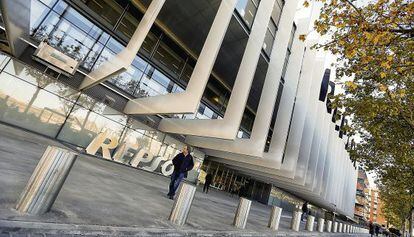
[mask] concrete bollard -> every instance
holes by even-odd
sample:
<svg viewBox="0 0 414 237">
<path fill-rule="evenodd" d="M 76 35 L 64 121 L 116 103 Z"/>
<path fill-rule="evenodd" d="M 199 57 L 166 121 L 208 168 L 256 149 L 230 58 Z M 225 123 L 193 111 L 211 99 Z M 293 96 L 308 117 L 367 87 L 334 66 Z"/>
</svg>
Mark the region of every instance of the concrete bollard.
<svg viewBox="0 0 414 237">
<path fill-rule="evenodd" d="M 302 214 L 302 212 L 303 211 L 297 210 L 293 212 L 291 223 L 291 229 L 295 231 L 299 231 Z"/>
<path fill-rule="evenodd" d="M 196 190 L 196 186 L 186 183 L 182 183 L 177 197 L 174 202 L 173 207 L 170 214 L 169 219 L 172 223 L 179 225 L 181 225 L 185 224 L 193 201 Z"/>
<path fill-rule="evenodd" d="M 338 222 L 334 221 L 336 222 L 333 222 L 333 227 L 331 232 L 336 233 L 337 231 Z"/>
<path fill-rule="evenodd" d="M 77 157 L 77 154 L 66 149 L 54 146 L 48 146 L 37 165 L 20 197 L 16 207 L 17 210 L 22 213 L 27 213 L 37 215 L 43 214 L 50 210 L 60 191 Z"/>
<path fill-rule="evenodd" d="M 244 229 L 246 225 L 250 209 L 251 205 L 251 200 L 246 199 L 241 197 L 235 215 L 233 223 L 233 225 L 237 227 L 237 228 Z"/>
<path fill-rule="evenodd" d="M 319 217 L 318 220 L 317 224 L 317 228 L 318 232 L 323 232 L 324 228 L 325 220 L 323 218 Z"/>
<path fill-rule="evenodd" d="M 314 222 L 315 218 L 314 216 L 309 215 L 307 216 L 306 229 L 308 231 L 313 231 L 314 226 Z"/>
<path fill-rule="evenodd" d="M 343 223 L 340 222 L 338 225 L 338 228 L 337 232 L 340 233 L 342 232 L 342 229 Z"/>
<path fill-rule="evenodd" d="M 272 206 L 271 212 L 269 220 L 268 227 L 273 230 L 278 230 L 280 220 L 282 212 L 282 208 L 276 206 Z"/>
<path fill-rule="evenodd" d="M 332 221 L 331 220 L 327 220 L 326 223 L 326 232 L 331 232 L 332 225 Z"/>
</svg>

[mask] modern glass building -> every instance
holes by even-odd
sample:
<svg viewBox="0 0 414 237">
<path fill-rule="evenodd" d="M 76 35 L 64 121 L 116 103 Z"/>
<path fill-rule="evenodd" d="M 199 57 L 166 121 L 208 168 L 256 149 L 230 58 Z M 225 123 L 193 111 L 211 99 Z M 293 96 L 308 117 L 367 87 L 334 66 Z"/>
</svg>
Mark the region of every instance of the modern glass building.
<svg viewBox="0 0 414 237">
<path fill-rule="evenodd" d="M 346 119 L 337 122 L 333 119 L 335 112 L 330 110 L 327 95 L 334 93 L 333 77 L 328 58 L 324 53 L 318 53 L 310 47 L 315 41 L 301 42 L 299 35 L 308 32 L 316 13 L 299 17 L 296 11 L 300 1 L 266 0 L 14 0 L 3 0 L 2 4 L 0 74 L 0 121 L 47 136 L 88 151 L 89 144 L 100 139 L 111 148 L 109 154 L 97 154 L 107 159 L 166 175 L 172 174 L 171 159 L 185 143 L 195 146 L 196 166 L 187 179 L 202 182 L 207 172 L 215 174 L 214 188 L 232 192 L 242 185 L 247 185 L 251 198 L 270 205 L 281 205 L 292 209 L 307 199 L 319 212 L 326 211 L 353 217 L 357 172 L 346 151 L 347 137 L 341 129 Z"/>
</svg>

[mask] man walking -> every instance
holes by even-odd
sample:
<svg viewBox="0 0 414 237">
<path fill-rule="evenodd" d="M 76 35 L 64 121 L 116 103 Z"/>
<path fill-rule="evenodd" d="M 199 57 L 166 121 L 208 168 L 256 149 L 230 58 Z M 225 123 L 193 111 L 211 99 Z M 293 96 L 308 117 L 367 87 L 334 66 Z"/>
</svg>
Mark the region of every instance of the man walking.
<svg viewBox="0 0 414 237">
<path fill-rule="evenodd" d="M 191 148 L 187 145 L 186 144 L 183 148 L 182 152 L 178 154 L 174 157 L 172 161 L 174 168 L 174 170 L 171 176 L 171 181 L 169 186 L 169 190 L 168 194 L 167 194 L 170 199 L 174 199 L 175 193 L 179 186 L 182 180 L 187 177 L 187 172 L 193 169 L 194 164 L 193 159 L 193 158 L 190 154 L 190 150 Z"/>
<path fill-rule="evenodd" d="M 302 215 L 301 219 L 304 220 L 305 218 L 305 221 L 309 213 L 308 212 L 308 201 L 305 201 L 303 205 L 302 206 Z"/>
<path fill-rule="evenodd" d="M 211 173 L 208 173 L 205 178 L 205 183 L 203 189 L 203 193 L 204 191 L 207 195 L 211 182 L 212 184 L 213 177 Z"/>
</svg>

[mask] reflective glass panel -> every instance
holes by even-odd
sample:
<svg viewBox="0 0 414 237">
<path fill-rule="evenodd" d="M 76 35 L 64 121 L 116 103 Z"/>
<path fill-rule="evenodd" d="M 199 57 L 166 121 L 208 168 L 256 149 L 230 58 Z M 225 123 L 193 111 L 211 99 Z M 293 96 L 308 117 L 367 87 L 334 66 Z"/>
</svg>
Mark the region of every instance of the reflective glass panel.
<svg viewBox="0 0 414 237">
<path fill-rule="evenodd" d="M 257 10 L 258 4 L 258 0 L 255 1 L 251 0 L 240 0 L 237 2 L 236 9 L 238 13 L 239 13 L 243 20 L 245 22 L 249 29 L 251 29 Z"/>
<path fill-rule="evenodd" d="M 46 75 L 42 72 L 34 68 L 25 65 L 17 61 L 12 59 L 8 63 L 4 69 L 4 71 L 21 79 L 41 88 L 46 89 L 46 90 L 73 102 L 75 101 L 79 94 L 76 90 Z"/>
<path fill-rule="evenodd" d="M 123 130 L 124 126 L 114 121 L 96 113 L 92 111 L 76 105 L 67 120 L 60 133 L 59 134 L 58 139 L 74 144 L 81 147 L 87 147 L 92 140 L 101 132 L 106 132 L 114 137 L 119 138 Z"/>
<path fill-rule="evenodd" d="M 124 10 L 125 5 L 125 1 L 121 1 L 117 0 L 118 1 L 110 0 L 82 0 L 88 7 L 102 18 L 108 23 L 112 26 L 115 26 L 122 13 Z"/>
<path fill-rule="evenodd" d="M 123 35 L 127 38 L 130 39 L 135 31 L 142 17 L 142 13 L 137 10 L 136 8 L 131 5 L 130 4 L 128 10 L 122 18 L 117 28 L 117 32 L 121 33 Z"/>
<path fill-rule="evenodd" d="M 35 0 L 36 1 L 31 1 L 30 18 L 30 34 L 32 34 L 33 33 L 35 29 L 37 29 L 41 21 L 46 15 L 50 10 L 50 9 L 40 2 Z"/>
<path fill-rule="evenodd" d="M 69 110 L 73 107 L 73 103 L 68 101 L 42 89 L 19 79 L 4 72 L 0 74 L 0 120 L 14 125 L 52 137 L 56 136 L 59 129 L 65 120 Z"/>
<path fill-rule="evenodd" d="M 184 62 L 184 60 L 173 51 L 166 45 L 163 43 L 161 43 L 154 55 L 154 60 L 158 62 L 162 65 L 164 69 L 166 69 L 169 73 L 178 77 L 182 69 Z"/>
</svg>

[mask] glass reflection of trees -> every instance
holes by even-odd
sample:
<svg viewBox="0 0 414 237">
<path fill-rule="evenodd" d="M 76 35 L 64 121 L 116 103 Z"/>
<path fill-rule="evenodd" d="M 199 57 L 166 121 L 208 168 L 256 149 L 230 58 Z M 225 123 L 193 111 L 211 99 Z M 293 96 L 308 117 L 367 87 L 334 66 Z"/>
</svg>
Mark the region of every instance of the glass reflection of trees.
<svg viewBox="0 0 414 237">
<path fill-rule="evenodd" d="M 13 60 L 9 60 L 4 70 L 0 75 L 0 120 L 9 123 L 50 136 L 56 136 L 67 115 L 74 104 L 74 99 L 80 94 L 75 91 L 60 83 L 59 83 L 33 68 L 24 66 Z"/>
</svg>

